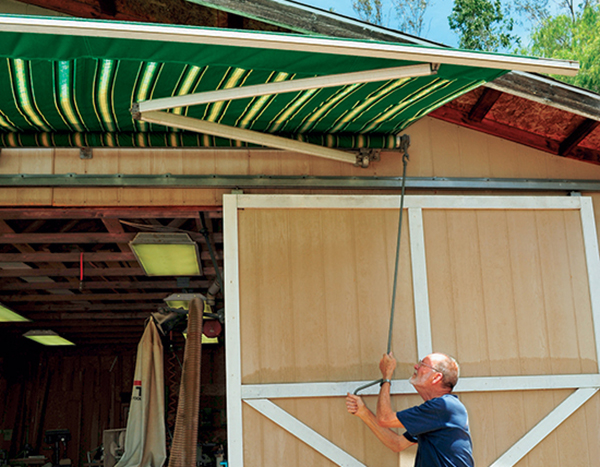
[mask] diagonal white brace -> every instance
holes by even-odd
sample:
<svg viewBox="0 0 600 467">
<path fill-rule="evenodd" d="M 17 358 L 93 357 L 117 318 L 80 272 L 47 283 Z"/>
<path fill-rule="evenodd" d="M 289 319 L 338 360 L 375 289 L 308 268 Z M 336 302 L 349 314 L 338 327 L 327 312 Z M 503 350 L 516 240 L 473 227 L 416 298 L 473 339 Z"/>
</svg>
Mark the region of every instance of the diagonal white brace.
<svg viewBox="0 0 600 467">
<path fill-rule="evenodd" d="M 160 110 L 245 98 L 306 90 L 373 82 L 432 75 L 437 73 L 438 65 L 427 63 L 400 67 L 347 73 L 284 81 L 218 90 L 151 100 L 139 102 L 137 108 L 141 112 Z"/>
<path fill-rule="evenodd" d="M 600 388 L 587 388 L 583 389 L 579 389 L 572 394 L 557 407 L 508 450 L 493 463 L 489 467 L 513 467 L 526 455 L 555 429 L 594 395 Z"/>
<path fill-rule="evenodd" d="M 339 466 L 350 467 L 366 467 L 366 466 L 297 419 L 270 401 L 263 399 L 257 400 L 244 401 L 260 413 L 271 420 L 296 437 Z"/>
<path fill-rule="evenodd" d="M 356 164 L 356 155 L 339 150 L 316 145 L 250 130 L 243 129 L 160 111 L 143 112 L 139 116 L 140 120 L 152 123 L 220 137 L 243 141 L 264 146 L 292 151 L 353 164 Z"/>
</svg>

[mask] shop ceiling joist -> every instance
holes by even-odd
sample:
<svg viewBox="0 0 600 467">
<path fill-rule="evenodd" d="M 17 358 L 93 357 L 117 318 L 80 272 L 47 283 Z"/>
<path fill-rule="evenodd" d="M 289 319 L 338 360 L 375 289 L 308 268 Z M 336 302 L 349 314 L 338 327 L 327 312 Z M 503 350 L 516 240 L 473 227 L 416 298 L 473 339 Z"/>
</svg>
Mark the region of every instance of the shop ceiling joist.
<svg viewBox="0 0 600 467">
<path fill-rule="evenodd" d="M 339 149 L 374 148 L 396 148 L 396 136 L 412 123 L 460 95 L 511 70 L 572 74 L 579 68 L 576 62 L 529 58 L 424 46 L 287 34 L 164 25 L 0 15 L 0 56 L 4 57 L 0 70 L 0 147 L 134 147 L 277 146 L 278 137 L 345 154 Z M 172 128 L 168 122 L 150 123 L 135 119 L 130 110 L 137 104 L 149 106 L 167 99 L 169 118 L 176 117 L 217 125 L 220 131 Z M 221 133 L 230 128 L 251 132 Z M 354 161 L 347 154 L 339 159 Z"/>
</svg>

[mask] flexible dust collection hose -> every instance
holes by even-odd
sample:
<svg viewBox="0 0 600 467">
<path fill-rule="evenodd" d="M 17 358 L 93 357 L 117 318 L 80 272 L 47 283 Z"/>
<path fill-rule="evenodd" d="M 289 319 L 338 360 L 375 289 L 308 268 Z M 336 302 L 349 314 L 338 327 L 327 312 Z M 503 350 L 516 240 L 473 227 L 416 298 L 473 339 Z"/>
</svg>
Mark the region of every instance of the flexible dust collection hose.
<svg viewBox="0 0 600 467">
<path fill-rule="evenodd" d="M 197 444 L 201 386 L 200 388 L 201 356 L 202 346 L 201 342 L 204 301 L 195 298 L 190 302 L 188 320 L 188 334 L 185 347 L 182 374 L 174 433 L 168 467 L 186 467 L 195 466 L 197 455 L 196 450 Z"/>
<path fill-rule="evenodd" d="M 403 157 L 403 170 L 401 190 L 399 219 L 395 263 L 392 293 L 392 297 L 389 327 L 388 334 L 387 353 L 389 354 L 391 351 L 392 336 L 394 317 L 398 273 L 401 241 L 401 235 L 403 215 L 403 209 L 405 193 L 406 170 L 409 157 L 407 152 L 405 149 Z M 356 395 L 361 391 L 376 384 L 382 383 L 384 379 L 378 379 L 378 380 L 371 382 L 356 389 L 353 394 Z"/>
</svg>

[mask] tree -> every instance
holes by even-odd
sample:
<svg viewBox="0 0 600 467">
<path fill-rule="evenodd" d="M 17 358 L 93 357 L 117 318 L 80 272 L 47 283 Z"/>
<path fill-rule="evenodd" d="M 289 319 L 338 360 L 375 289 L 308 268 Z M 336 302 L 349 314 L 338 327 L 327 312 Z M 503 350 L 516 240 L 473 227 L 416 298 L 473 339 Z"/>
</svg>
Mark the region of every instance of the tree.
<svg viewBox="0 0 600 467">
<path fill-rule="evenodd" d="M 600 63 L 598 59 L 600 55 L 600 5 L 585 1 L 578 7 L 571 5 L 565 5 L 565 13 L 546 19 L 531 33 L 531 45 L 523 49 L 522 53 L 536 56 L 569 60 L 577 60 L 580 64 L 580 72 L 574 77 L 556 76 L 561 80 L 600 93 Z"/>
<path fill-rule="evenodd" d="M 507 12 L 503 12 L 500 0 L 455 0 L 451 15 L 448 17 L 450 28 L 460 34 L 459 47 L 469 49 L 492 51 L 508 48 L 512 45 L 520 43 L 518 37 L 511 34 L 514 22 Z"/>
<path fill-rule="evenodd" d="M 400 22 L 399 25 L 400 30 L 407 33 L 419 36 L 423 33 L 424 23 L 424 15 L 431 2 L 430 0 L 393 0 L 393 4 Z"/>
<path fill-rule="evenodd" d="M 432 0 L 392 0 L 387 11 L 394 9 L 399 22 L 398 29 L 403 32 L 419 36 L 423 33 L 424 25 L 424 15 Z M 374 24 L 383 25 L 384 17 L 384 3 L 380 0 L 353 0 L 352 5 L 353 9 L 362 20 L 367 21 Z M 390 23 L 386 20 L 386 26 Z"/>
<path fill-rule="evenodd" d="M 374 24 L 381 25 L 382 23 L 382 4 L 381 0 L 352 0 L 352 7 L 357 14 L 361 20 L 369 22 Z"/>
</svg>

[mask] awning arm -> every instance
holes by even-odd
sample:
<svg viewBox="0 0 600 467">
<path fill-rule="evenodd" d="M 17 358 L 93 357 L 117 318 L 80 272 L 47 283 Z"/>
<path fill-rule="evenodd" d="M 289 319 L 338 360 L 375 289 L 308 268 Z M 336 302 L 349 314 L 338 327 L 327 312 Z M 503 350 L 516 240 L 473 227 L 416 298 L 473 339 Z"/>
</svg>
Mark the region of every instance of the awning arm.
<svg viewBox="0 0 600 467">
<path fill-rule="evenodd" d="M 284 81 L 219 90 L 151 100 L 140 102 L 132 108 L 132 112 L 143 112 L 169 109 L 229 100 L 305 90 L 357 84 L 432 75 L 437 73 L 440 64 L 426 63 L 414 65 L 347 73 Z"/>
<path fill-rule="evenodd" d="M 264 146 L 296 152 L 353 164 L 365 167 L 367 162 L 353 154 L 347 152 L 272 135 L 211 122 L 160 111 L 149 111 L 134 115 L 137 119 L 147 122 L 220 137 L 243 141 Z"/>
</svg>

